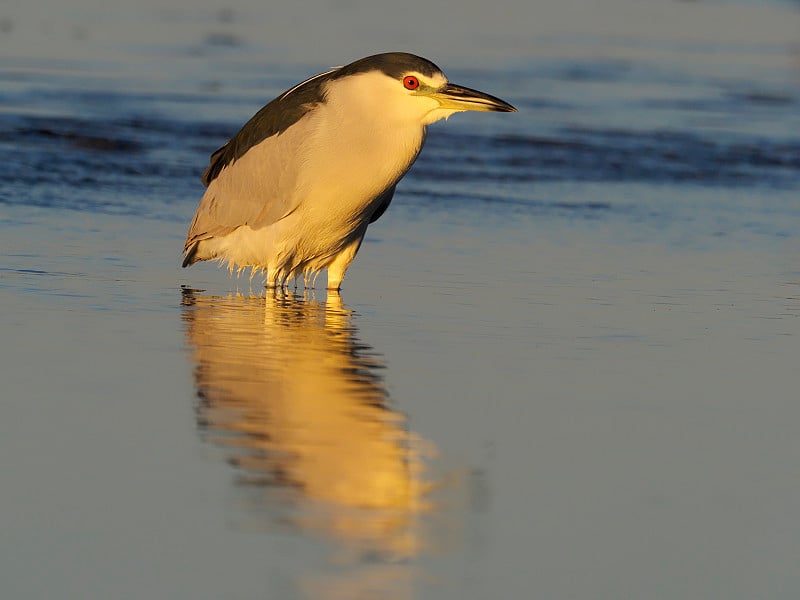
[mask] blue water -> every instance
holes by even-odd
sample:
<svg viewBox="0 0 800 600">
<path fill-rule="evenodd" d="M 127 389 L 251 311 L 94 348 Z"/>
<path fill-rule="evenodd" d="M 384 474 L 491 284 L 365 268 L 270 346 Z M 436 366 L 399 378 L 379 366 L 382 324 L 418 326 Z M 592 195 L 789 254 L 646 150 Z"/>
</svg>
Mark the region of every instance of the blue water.
<svg viewBox="0 0 800 600">
<path fill-rule="evenodd" d="M 420 2 L 369 7 L 347 2 L 304 9 L 255 3 L 118 5 L 82 0 L 68 11 L 59 4 L 0 8 L 0 330 L 4 342 L 0 351 L 0 588 L 4 597 L 381 598 L 794 598 L 800 586 L 797 365 L 800 343 L 800 81 L 797 50 L 800 13 L 792 2 L 571 2 L 550 6 L 464 4 L 459 11 Z M 181 250 L 209 156 L 267 101 L 302 79 L 336 64 L 389 48 L 415 51 L 437 62 L 453 81 L 497 95 L 518 107 L 518 114 L 463 114 L 432 126 L 424 149 L 384 217 L 371 228 L 338 298 L 322 291 L 267 295 L 258 278 L 234 277 L 210 264 L 180 270 Z"/>
</svg>

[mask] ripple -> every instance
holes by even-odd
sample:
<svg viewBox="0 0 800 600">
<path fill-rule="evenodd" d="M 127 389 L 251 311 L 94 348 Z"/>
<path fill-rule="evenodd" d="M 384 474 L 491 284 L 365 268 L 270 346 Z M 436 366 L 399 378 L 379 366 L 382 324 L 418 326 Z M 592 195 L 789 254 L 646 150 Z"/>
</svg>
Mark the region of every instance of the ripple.
<svg viewBox="0 0 800 600">
<path fill-rule="evenodd" d="M 635 131 L 565 127 L 555 136 L 508 134 L 489 138 L 455 133 L 446 133 L 431 137 L 429 154 L 414 171 L 419 177 L 438 180 L 524 182 L 549 181 L 637 182 L 691 184 L 705 186 L 794 186 L 800 182 L 800 141 L 776 141 L 771 139 L 737 137 L 716 139 L 683 131 L 658 130 Z M 454 148 L 464 157 L 454 161 Z"/>
</svg>

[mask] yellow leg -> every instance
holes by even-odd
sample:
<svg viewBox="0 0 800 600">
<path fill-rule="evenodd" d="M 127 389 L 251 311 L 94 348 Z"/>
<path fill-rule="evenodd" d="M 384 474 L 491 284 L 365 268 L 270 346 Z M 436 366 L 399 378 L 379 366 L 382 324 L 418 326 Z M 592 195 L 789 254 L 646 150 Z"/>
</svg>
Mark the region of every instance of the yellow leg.
<svg viewBox="0 0 800 600">
<path fill-rule="evenodd" d="M 366 231 L 366 226 L 354 240 L 340 252 L 328 266 L 328 275 L 327 290 L 339 290 L 347 269 L 355 257 L 359 249 Z"/>
</svg>

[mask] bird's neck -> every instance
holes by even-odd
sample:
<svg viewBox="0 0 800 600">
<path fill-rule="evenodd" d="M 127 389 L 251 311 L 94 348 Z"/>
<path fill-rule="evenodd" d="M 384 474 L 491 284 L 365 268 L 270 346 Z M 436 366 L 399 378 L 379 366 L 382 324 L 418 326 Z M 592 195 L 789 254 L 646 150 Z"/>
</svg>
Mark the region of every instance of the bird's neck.
<svg viewBox="0 0 800 600">
<path fill-rule="evenodd" d="M 319 133 L 326 138 L 324 146 L 330 148 L 336 148 L 351 161 L 350 169 L 357 169 L 364 174 L 369 174 L 365 179 L 379 186 L 381 191 L 396 183 L 413 163 L 420 151 L 425 138 L 426 128 L 417 121 L 382 118 L 382 113 L 375 111 L 338 111 L 327 123 L 334 124 Z"/>
</svg>

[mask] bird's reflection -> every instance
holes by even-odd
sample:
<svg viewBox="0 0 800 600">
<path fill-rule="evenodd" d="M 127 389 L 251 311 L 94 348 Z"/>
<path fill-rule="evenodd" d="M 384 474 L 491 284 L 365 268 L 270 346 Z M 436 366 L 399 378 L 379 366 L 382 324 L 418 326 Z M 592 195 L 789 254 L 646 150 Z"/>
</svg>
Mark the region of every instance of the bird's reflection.
<svg viewBox="0 0 800 600">
<path fill-rule="evenodd" d="M 342 305 L 339 295 L 329 295 L 324 303 L 295 295 L 210 297 L 193 290 L 184 290 L 183 314 L 188 342 L 192 353 L 198 399 L 198 425 L 203 433 L 225 448 L 244 481 L 268 504 L 284 504 L 289 516 L 279 517 L 293 526 L 330 535 L 371 558 L 389 559 L 392 563 L 415 556 L 423 545 L 417 526 L 418 516 L 427 509 L 423 468 L 423 443 L 407 429 L 406 419 L 390 406 L 382 375 L 382 360 L 370 347 L 359 341 L 351 310 Z M 280 507 L 266 506 L 266 512 L 276 514 Z M 276 499 L 275 490 L 289 500 Z"/>
</svg>

